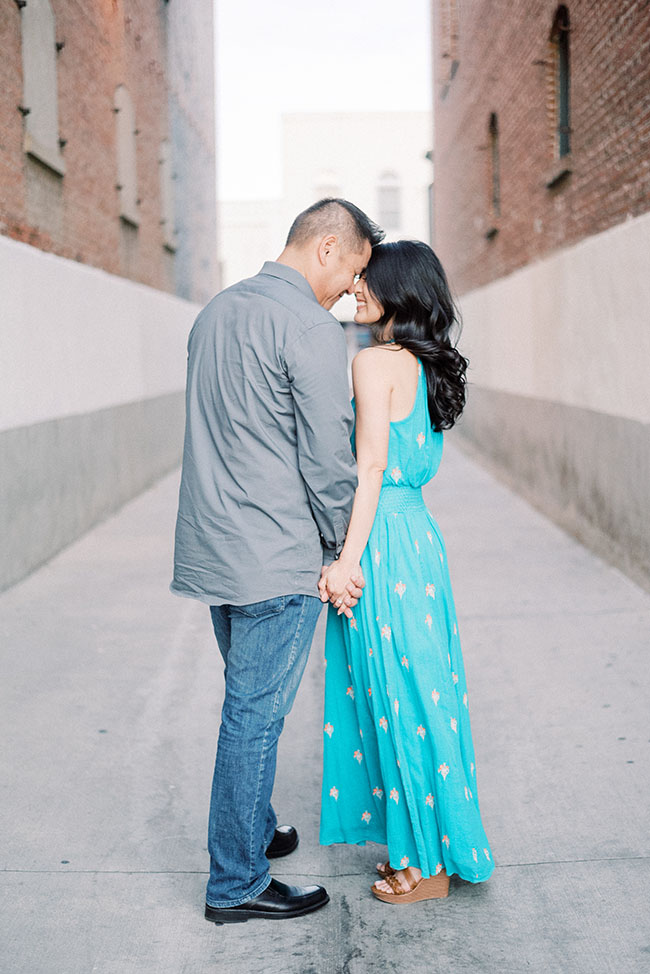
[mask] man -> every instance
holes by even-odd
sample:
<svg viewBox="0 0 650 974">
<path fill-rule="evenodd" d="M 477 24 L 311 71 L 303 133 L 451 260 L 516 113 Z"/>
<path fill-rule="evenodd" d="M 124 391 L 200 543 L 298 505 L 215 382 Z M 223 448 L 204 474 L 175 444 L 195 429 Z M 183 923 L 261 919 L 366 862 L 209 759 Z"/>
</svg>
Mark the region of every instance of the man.
<svg viewBox="0 0 650 974">
<path fill-rule="evenodd" d="M 323 906 L 329 899 L 323 886 L 291 887 L 270 878 L 268 859 L 288 854 L 299 844 L 295 828 L 278 826 L 271 803 L 278 738 L 302 676 L 321 605 L 317 587 L 322 568 L 341 552 L 357 480 L 350 442 L 352 417 L 348 395 L 346 345 L 340 324 L 328 311 L 343 294 L 350 292 L 384 233 L 350 202 L 326 198 L 297 216 L 278 261 L 265 263 L 259 274 L 218 294 L 198 316 L 189 338 L 185 445 L 177 524 L 173 592 L 208 603 L 225 670 L 225 694 L 212 789 L 209 823 L 210 876 L 206 896 L 206 918 L 217 923 L 298 916 Z M 345 612 L 360 598 L 362 579 L 348 581 Z"/>
</svg>

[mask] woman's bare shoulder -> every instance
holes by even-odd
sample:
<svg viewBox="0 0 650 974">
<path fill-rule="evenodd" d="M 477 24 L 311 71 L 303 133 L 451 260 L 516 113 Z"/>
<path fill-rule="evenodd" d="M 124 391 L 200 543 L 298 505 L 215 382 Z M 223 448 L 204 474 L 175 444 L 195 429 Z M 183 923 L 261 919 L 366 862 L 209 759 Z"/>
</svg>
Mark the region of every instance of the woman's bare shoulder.
<svg viewBox="0 0 650 974">
<path fill-rule="evenodd" d="M 353 369 L 387 372 L 390 368 L 390 353 L 385 346 L 370 346 L 359 351 L 354 358 L 352 363 Z"/>
</svg>

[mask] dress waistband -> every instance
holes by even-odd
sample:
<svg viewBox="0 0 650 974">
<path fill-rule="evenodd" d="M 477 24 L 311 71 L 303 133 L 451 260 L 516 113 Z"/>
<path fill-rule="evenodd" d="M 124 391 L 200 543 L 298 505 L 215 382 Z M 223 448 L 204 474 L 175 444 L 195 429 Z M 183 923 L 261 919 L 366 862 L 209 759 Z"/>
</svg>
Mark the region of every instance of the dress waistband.
<svg viewBox="0 0 650 974">
<path fill-rule="evenodd" d="M 377 513 L 386 514 L 426 509 L 422 493 L 422 488 L 396 485 L 384 485 L 381 490 L 377 509 Z"/>
</svg>

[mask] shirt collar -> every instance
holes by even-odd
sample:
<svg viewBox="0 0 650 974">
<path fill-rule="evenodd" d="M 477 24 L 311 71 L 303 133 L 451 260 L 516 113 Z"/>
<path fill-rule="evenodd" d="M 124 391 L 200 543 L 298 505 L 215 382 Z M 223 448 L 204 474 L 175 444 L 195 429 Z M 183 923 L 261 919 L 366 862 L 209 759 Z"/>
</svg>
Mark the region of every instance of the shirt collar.
<svg viewBox="0 0 650 974">
<path fill-rule="evenodd" d="M 318 303 L 317 299 L 313 291 L 306 278 L 297 270 L 287 265 L 274 261 L 266 261 L 261 269 L 260 273 L 265 274 L 283 280 L 299 289 L 304 294 Z"/>
</svg>

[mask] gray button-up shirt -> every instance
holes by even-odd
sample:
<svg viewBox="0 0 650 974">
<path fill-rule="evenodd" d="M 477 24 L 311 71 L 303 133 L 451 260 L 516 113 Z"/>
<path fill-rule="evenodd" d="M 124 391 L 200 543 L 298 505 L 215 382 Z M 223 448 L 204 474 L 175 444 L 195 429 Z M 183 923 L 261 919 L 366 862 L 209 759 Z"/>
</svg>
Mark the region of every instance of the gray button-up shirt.
<svg viewBox="0 0 650 974">
<path fill-rule="evenodd" d="M 211 604 L 246 604 L 292 593 L 316 595 L 321 566 L 341 551 L 348 523 L 356 484 L 356 471 L 350 444 L 352 417 L 348 386 L 346 344 L 340 323 L 319 305 L 306 279 L 296 270 L 275 262 L 266 262 L 260 273 L 218 294 L 199 315 L 189 336 L 185 441 L 176 534 L 172 592 Z"/>
</svg>

